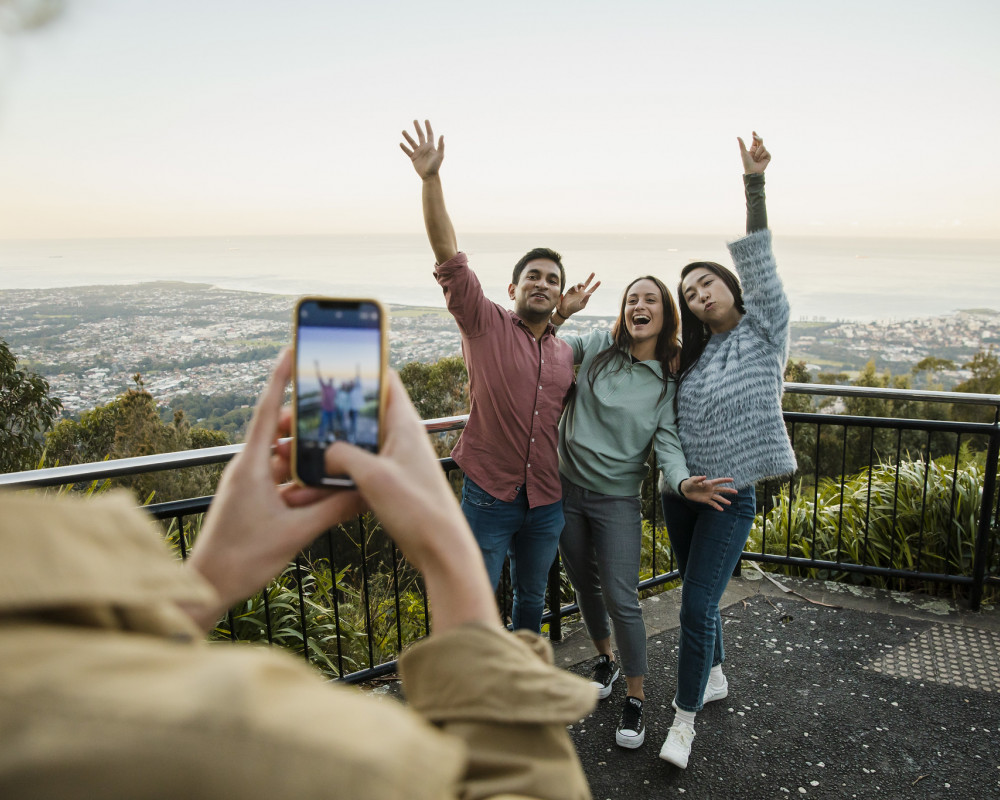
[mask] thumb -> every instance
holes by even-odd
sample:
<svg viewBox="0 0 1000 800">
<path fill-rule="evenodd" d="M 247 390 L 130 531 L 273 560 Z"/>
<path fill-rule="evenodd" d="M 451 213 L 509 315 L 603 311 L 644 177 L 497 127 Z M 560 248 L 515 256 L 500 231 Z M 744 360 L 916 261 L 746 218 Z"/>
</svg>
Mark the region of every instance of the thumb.
<svg viewBox="0 0 1000 800">
<path fill-rule="evenodd" d="M 363 491 L 364 485 L 370 482 L 373 472 L 383 469 L 383 462 L 372 453 L 343 441 L 335 441 L 326 450 L 324 456 L 324 466 L 328 475 L 348 475 L 353 479 L 359 490 Z"/>
<path fill-rule="evenodd" d="M 745 156 L 748 152 L 745 146 L 745 144 L 742 138 L 738 136 L 737 138 L 739 143 L 741 154 Z"/>
</svg>

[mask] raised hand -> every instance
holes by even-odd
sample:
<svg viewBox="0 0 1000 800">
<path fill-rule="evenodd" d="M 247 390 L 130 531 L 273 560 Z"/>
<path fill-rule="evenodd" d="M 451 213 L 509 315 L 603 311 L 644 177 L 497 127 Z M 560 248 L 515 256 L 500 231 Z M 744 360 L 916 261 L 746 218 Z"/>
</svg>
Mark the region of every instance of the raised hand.
<svg viewBox="0 0 1000 800">
<path fill-rule="evenodd" d="M 723 494 L 737 494 L 737 489 L 732 486 L 732 478 L 725 478 L 707 479 L 707 476 L 692 476 L 682 482 L 680 487 L 684 497 L 694 501 L 704 503 L 719 511 L 723 510 L 722 506 L 732 504 Z M 725 487 L 720 484 L 731 484 Z"/>
<path fill-rule="evenodd" d="M 422 130 L 418 121 L 414 120 L 414 125 L 417 136 L 416 142 L 406 130 L 402 131 L 402 135 L 408 144 L 400 143 L 400 148 L 410 158 L 415 170 L 422 180 L 437 175 L 444 157 L 444 145 L 443 136 L 439 137 L 436 148 L 434 142 L 434 136 L 431 124 L 427 119 L 424 123 L 426 131 Z"/>
<path fill-rule="evenodd" d="M 739 142 L 744 171 L 744 174 L 763 174 L 772 157 L 768 150 L 764 147 L 762 138 L 754 131 L 751 145 L 749 149 L 745 146 L 744 140 L 740 137 L 737 137 Z"/>
<path fill-rule="evenodd" d="M 575 313 L 585 308 L 591 296 L 602 283 L 598 281 L 591 286 L 596 273 L 591 273 L 585 282 L 578 283 L 570 286 L 560 298 L 557 308 L 558 315 L 565 320 Z"/>
</svg>

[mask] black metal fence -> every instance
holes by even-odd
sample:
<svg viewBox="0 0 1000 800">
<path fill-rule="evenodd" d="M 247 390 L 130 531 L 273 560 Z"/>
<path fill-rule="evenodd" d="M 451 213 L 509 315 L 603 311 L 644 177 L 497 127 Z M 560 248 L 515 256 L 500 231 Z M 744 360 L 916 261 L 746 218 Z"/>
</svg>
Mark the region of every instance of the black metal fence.
<svg viewBox="0 0 1000 800">
<path fill-rule="evenodd" d="M 911 588 L 931 584 L 963 592 L 970 608 L 978 611 L 985 588 L 1000 587 L 1000 498 L 996 489 L 1000 447 L 1000 396 L 792 384 L 785 384 L 788 394 L 816 394 L 921 404 L 975 405 L 992 409 L 993 423 L 786 412 L 785 417 L 800 466 L 793 478 L 758 484 L 758 515 L 743 559 L 776 565 L 791 573 Z M 228 613 L 215 632 L 221 638 L 258 640 L 291 648 L 333 676 L 356 683 L 395 671 L 398 652 L 429 630 L 429 616 L 421 581 L 370 515 L 324 534 L 263 592 Z M 0 487 L 29 488 L 87 484 L 118 476 L 228 462 L 243 447 L 233 446 L 0 475 Z M 642 490 L 647 532 L 642 592 L 679 579 L 661 520 L 654 464 Z M 168 541 L 185 559 L 211 496 L 147 506 L 147 511 L 165 524 Z M 560 640 L 562 618 L 577 611 L 557 559 L 550 573 L 546 622 L 552 639 Z M 464 427 L 465 416 L 424 422 L 431 434 Z M 509 614 L 510 593 L 506 572 L 497 596 L 502 612 Z M 457 487 L 461 474 L 452 459 L 442 459 L 442 466 Z"/>
</svg>

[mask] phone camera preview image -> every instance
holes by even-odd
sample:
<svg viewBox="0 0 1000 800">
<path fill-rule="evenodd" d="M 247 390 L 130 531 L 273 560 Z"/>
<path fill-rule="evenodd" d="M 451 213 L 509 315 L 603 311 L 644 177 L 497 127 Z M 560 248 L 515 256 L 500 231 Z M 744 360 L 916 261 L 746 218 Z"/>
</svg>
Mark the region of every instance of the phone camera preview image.
<svg viewBox="0 0 1000 800">
<path fill-rule="evenodd" d="M 324 452 L 333 441 L 345 441 L 373 452 L 378 450 L 383 345 L 382 312 L 377 304 L 367 301 L 306 299 L 298 307 L 296 330 L 296 376 L 295 399 L 296 473 L 302 483 L 315 486 L 352 485 L 346 476 L 327 475 L 324 466 Z"/>
</svg>

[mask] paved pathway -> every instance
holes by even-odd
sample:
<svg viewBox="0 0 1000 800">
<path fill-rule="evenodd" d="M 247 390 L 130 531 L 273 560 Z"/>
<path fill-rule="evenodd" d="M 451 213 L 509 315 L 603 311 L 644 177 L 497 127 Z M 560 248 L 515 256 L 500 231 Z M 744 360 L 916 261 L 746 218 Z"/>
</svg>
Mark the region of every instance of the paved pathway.
<svg viewBox="0 0 1000 800">
<path fill-rule="evenodd" d="M 658 759 L 657 754 L 672 719 L 679 589 L 643 601 L 649 644 L 650 673 L 647 682 L 647 740 L 639 750 L 628 751 L 614 745 L 614 730 L 625 694 L 624 679 L 594 713 L 570 729 L 596 798 L 865 798 L 1000 798 L 1000 612 L 988 608 L 979 614 L 962 613 L 943 601 L 819 582 L 778 579 L 795 593 L 786 593 L 747 568 L 742 579 L 733 580 L 723 602 L 730 695 L 699 713 L 691 760 L 685 771 Z M 556 662 L 585 676 L 593 665 L 593 652 L 582 626 L 574 624 L 556 650 Z"/>
</svg>

